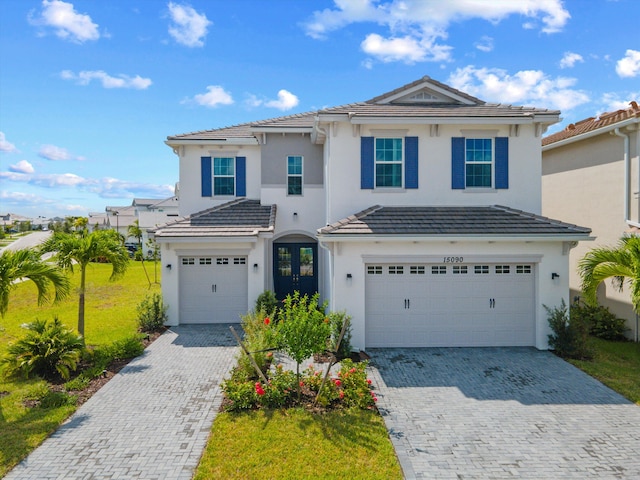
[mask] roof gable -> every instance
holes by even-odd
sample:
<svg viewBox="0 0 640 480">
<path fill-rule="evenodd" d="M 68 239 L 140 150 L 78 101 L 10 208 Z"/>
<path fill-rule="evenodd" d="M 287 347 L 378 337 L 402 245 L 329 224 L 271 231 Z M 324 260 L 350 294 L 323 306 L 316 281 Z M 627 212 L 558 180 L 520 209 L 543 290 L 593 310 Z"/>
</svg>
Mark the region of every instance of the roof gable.
<svg viewBox="0 0 640 480">
<path fill-rule="evenodd" d="M 373 98 L 364 103 L 383 104 L 419 105 L 430 104 L 476 105 L 486 104 L 485 102 L 428 77 L 424 76 L 423 78 Z"/>
</svg>

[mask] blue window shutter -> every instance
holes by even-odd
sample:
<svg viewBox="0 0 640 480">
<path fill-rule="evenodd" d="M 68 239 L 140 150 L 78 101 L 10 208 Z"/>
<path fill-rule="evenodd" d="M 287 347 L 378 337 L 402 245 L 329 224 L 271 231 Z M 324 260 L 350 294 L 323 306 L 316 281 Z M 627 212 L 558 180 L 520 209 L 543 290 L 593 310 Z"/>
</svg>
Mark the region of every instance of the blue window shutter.
<svg viewBox="0 0 640 480">
<path fill-rule="evenodd" d="M 405 137 L 405 188 L 410 189 L 418 189 L 418 137 Z"/>
<path fill-rule="evenodd" d="M 204 197 L 212 197 L 212 161 L 211 157 L 201 157 L 201 195 Z"/>
<path fill-rule="evenodd" d="M 374 137 L 361 137 L 361 189 L 374 189 Z"/>
<path fill-rule="evenodd" d="M 465 137 L 452 137 L 452 189 L 465 189 L 465 160 L 464 156 L 465 148 Z"/>
<path fill-rule="evenodd" d="M 495 189 L 509 189 L 508 155 L 508 137 L 495 137 Z"/>
<path fill-rule="evenodd" d="M 236 157 L 236 196 L 241 197 L 246 197 L 246 157 Z"/>
</svg>

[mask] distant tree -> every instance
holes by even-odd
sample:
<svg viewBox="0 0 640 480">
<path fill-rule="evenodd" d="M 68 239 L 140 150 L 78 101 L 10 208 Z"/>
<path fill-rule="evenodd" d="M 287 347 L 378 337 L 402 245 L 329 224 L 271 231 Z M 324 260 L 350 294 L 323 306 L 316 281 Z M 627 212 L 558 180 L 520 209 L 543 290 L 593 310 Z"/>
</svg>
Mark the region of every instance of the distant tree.
<svg viewBox="0 0 640 480">
<path fill-rule="evenodd" d="M 20 250 L 4 250 L 0 256 L 0 316 L 4 317 L 8 308 L 10 292 L 17 286 L 16 281 L 22 278 L 30 279 L 36 286 L 38 291 L 38 305 L 42 304 L 50 299 L 51 289 L 55 290 L 54 301 L 56 302 L 61 300 L 69 294 L 71 288 L 69 280 L 62 270 L 57 266 L 42 261 L 38 253 L 30 249 Z"/>
<path fill-rule="evenodd" d="M 76 217 L 73 221 L 73 225 L 75 230 L 78 232 L 86 229 L 88 224 L 88 218 L 86 217 Z"/>
<path fill-rule="evenodd" d="M 148 281 L 150 287 L 151 283 L 144 261 L 145 256 L 142 250 L 142 242 L 143 232 L 139 225 L 139 221 L 137 218 L 132 224 L 128 226 L 127 233 L 128 237 L 134 237 L 136 240 L 138 245 L 137 250 L 140 254 L 140 257 L 144 272 Z"/>
<path fill-rule="evenodd" d="M 42 244 L 41 252 L 56 252 L 58 265 L 73 272 L 75 266 L 79 267 L 81 275 L 80 280 L 78 318 L 78 332 L 84 336 L 86 269 L 88 264 L 93 261 L 104 261 L 112 265 L 111 282 L 123 276 L 127 269 L 129 258 L 128 253 L 118 233 L 112 230 L 102 230 L 89 233 L 85 230 L 78 234 L 70 234 L 62 232 L 57 232 Z"/>
</svg>

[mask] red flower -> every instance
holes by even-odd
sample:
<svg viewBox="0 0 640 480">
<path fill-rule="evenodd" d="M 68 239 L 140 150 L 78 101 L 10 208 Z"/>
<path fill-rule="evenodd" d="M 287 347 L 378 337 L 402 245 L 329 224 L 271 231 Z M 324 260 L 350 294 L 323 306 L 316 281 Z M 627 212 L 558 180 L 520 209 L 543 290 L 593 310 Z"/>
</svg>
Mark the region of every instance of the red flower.
<svg viewBox="0 0 640 480">
<path fill-rule="evenodd" d="M 256 382 L 255 387 L 256 393 L 261 396 L 265 394 L 265 390 L 264 390 L 259 382 Z"/>
<path fill-rule="evenodd" d="M 356 369 L 354 368 L 352 368 L 348 371 L 351 373 L 355 373 L 356 371 Z"/>
<path fill-rule="evenodd" d="M 270 318 L 268 317 L 267 316 L 264 320 L 264 324 L 267 325 L 271 324 L 270 323 Z"/>
<path fill-rule="evenodd" d="M 374 396 L 373 399 L 374 402 L 377 402 L 378 400 L 378 398 Z"/>
<path fill-rule="evenodd" d="M 266 354 L 266 358 L 272 358 L 273 354 L 272 352 L 267 352 Z"/>
<path fill-rule="evenodd" d="M 367 379 L 367 382 L 370 386 L 372 382 L 371 379 Z"/>
<path fill-rule="evenodd" d="M 303 387 L 304 386 L 304 382 L 302 381 L 299 382 L 300 387 Z"/>
<path fill-rule="evenodd" d="M 338 379 L 335 380 L 335 385 L 339 387 L 341 386 L 341 381 Z"/>
<path fill-rule="evenodd" d="M 339 398 L 342 399 L 344 398 L 344 391 L 340 391 L 339 394 Z"/>
</svg>

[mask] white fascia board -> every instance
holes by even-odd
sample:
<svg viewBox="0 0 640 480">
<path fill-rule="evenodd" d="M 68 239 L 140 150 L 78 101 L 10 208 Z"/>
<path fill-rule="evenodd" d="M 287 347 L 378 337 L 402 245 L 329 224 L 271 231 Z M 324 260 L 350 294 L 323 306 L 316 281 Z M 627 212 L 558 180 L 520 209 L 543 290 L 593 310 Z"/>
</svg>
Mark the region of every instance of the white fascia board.
<svg viewBox="0 0 640 480">
<path fill-rule="evenodd" d="M 313 127 L 257 127 L 249 129 L 253 133 L 309 133 L 313 132 Z"/>
<path fill-rule="evenodd" d="M 489 125 L 495 124 L 502 125 L 525 124 L 530 124 L 534 123 L 532 117 L 527 116 L 517 117 L 375 117 L 355 116 L 351 118 L 351 124 L 421 124 L 462 125 L 466 124 Z"/>
<path fill-rule="evenodd" d="M 420 236 L 410 235 L 406 236 L 398 235 L 394 236 L 366 235 L 351 235 L 331 234 L 327 235 L 319 234 L 317 236 L 318 241 L 325 243 L 337 243 L 342 242 L 357 243 L 361 242 L 366 243 L 374 242 L 379 243 L 402 242 L 430 243 L 439 242 L 455 242 L 459 243 L 468 242 L 490 242 L 494 243 L 505 242 L 554 242 L 577 241 L 594 241 L 595 237 L 577 234 L 571 235 L 546 235 L 532 236 L 514 235 L 492 236 L 473 235 L 455 236 Z"/>
<path fill-rule="evenodd" d="M 168 140 L 163 143 L 171 147 L 186 145 L 201 145 L 205 146 L 210 145 L 257 145 L 259 144 L 257 139 L 252 137 L 251 138 L 243 137 L 233 137 L 235 138 L 221 139 L 203 139 L 181 140 Z"/>
<path fill-rule="evenodd" d="M 156 236 L 155 241 L 160 244 L 165 243 L 170 243 L 183 244 L 188 243 L 192 244 L 207 243 L 219 243 L 238 242 L 257 243 L 257 236 L 238 236 L 216 237 L 196 236 L 194 237 Z"/>
<path fill-rule="evenodd" d="M 607 134 L 617 128 L 622 128 L 634 124 L 640 123 L 640 118 L 627 119 L 627 120 L 609 125 L 578 135 L 542 146 L 542 152 L 577 142 L 597 136 Z"/>
</svg>

